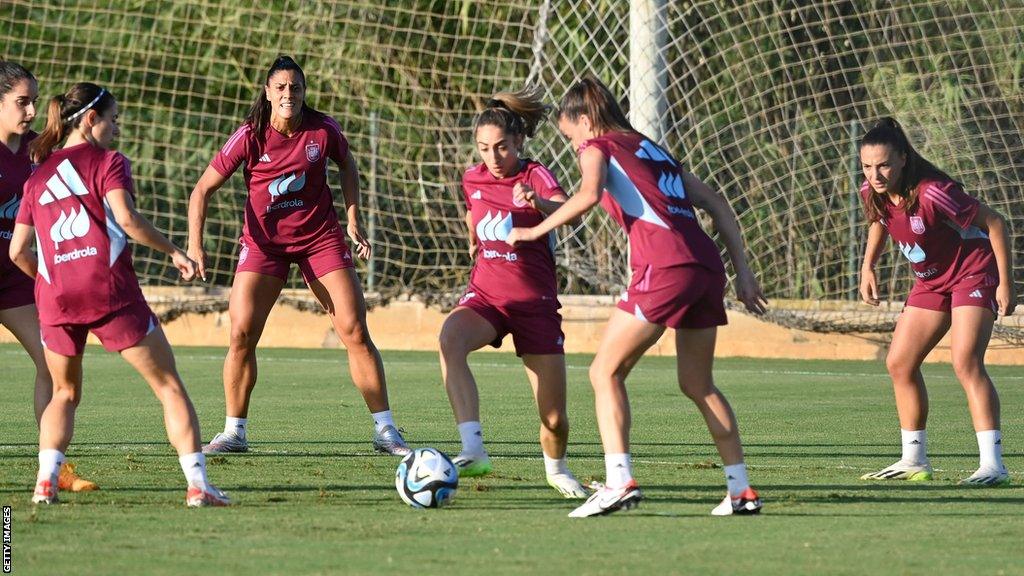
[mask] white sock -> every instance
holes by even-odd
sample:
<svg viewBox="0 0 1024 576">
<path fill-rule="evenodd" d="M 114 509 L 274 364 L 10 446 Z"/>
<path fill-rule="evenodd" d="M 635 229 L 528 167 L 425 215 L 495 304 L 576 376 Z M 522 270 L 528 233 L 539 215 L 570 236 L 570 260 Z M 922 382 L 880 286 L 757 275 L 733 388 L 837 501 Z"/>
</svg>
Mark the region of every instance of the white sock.
<svg viewBox="0 0 1024 576">
<path fill-rule="evenodd" d="M 901 429 L 902 449 L 902 461 L 912 464 L 924 464 L 928 463 L 926 452 L 927 445 L 926 430 L 919 430 L 913 431 Z"/>
<path fill-rule="evenodd" d="M 233 434 L 242 440 L 246 439 L 246 432 L 247 418 L 226 417 L 224 432 L 226 434 Z"/>
<path fill-rule="evenodd" d="M 619 453 L 615 454 L 605 454 L 606 480 L 606 486 L 612 488 L 618 488 L 623 486 L 633 480 L 630 455 L 629 453 Z"/>
<path fill-rule="evenodd" d="M 474 456 L 481 456 L 486 453 L 483 444 L 481 423 L 477 421 L 469 421 L 458 424 L 458 430 L 461 438 L 462 446 L 462 453 Z"/>
<path fill-rule="evenodd" d="M 728 491 L 731 496 L 738 497 L 750 486 L 745 463 L 742 462 L 737 464 L 724 466 L 724 471 L 726 478 Z"/>
<path fill-rule="evenodd" d="M 60 468 L 65 460 L 65 455 L 60 451 L 53 449 L 40 450 L 38 457 L 39 465 L 39 470 L 37 476 L 37 481 L 42 480 L 54 480 L 59 474 Z"/>
<path fill-rule="evenodd" d="M 189 486 L 195 486 L 206 490 L 208 487 L 205 456 L 200 452 L 196 452 L 180 456 L 179 461 Z"/>
<path fill-rule="evenodd" d="M 387 410 L 379 412 L 373 413 L 371 415 L 374 421 L 375 427 L 375 431 L 378 433 L 382 432 L 387 426 L 395 426 L 395 424 L 390 410 Z"/>
<path fill-rule="evenodd" d="M 979 448 L 980 460 L 980 468 L 985 468 L 999 470 L 1003 470 L 1001 430 L 989 430 L 976 433 Z"/>
<path fill-rule="evenodd" d="M 567 466 L 567 461 L 565 457 L 559 458 L 552 458 L 544 454 L 543 457 L 544 458 L 545 470 L 547 476 L 551 476 L 561 474 L 570 474 L 569 470 Z"/>
</svg>

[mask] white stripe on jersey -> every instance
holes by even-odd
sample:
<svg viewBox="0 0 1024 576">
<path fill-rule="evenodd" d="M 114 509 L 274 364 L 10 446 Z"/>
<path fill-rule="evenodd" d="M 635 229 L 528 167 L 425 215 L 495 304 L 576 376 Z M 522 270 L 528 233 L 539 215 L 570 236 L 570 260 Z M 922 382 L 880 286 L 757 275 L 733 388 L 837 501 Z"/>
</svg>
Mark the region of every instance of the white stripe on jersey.
<svg viewBox="0 0 1024 576">
<path fill-rule="evenodd" d="M 929 185 L 924 191 L 924 196 L 928 198 L 951 217 L 955 217 L 959 211 L 959 206 L 948 194 L 937 187 L 933 185 Z"/>
<path fill-rule="evenodd" d="M 227 155 L 236 143 L 250 131 L 250 126 L 247 124 L 243 124 L 228 140 L 222 148 L 220 153 Z"/>
</svg>

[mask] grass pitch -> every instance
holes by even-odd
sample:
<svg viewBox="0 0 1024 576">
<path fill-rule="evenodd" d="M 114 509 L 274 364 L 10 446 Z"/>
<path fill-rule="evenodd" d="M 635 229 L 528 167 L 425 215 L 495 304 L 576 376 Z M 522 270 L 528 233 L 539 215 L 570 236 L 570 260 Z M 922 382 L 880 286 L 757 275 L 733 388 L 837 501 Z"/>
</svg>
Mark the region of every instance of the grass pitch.
<svg viewBox="0 0 1024 576">
<path fill-rule="evenodd" d="M 989 367 L 1002 398 L 1006 459 L 1015 483 L 999 489 L 965 489 L 954 483 L 976 469 L 977 448 L 962 392 L 947 364 L 924 367 L 932 399 L 928 442 L 937 480 L 924 483 L 866 483 L 857 478 L 898 459 L 898 428 L 888 380 L 881 362 L 718 360 L 715 377 L 737 411 L 752 478 L 767 504 L 760 517 L 711 518 L 708 511 L 724 496 L 724 479 L 701 417 L 676 388 L 673 358 L 645 358 L 631 376 L 634 468 L 647 500 L 637 510 L 600 519 L 567 519 L 573 504 L 545 485 L 537 435 L 538 421 L 521 364 L 510 354 L 477 354 L 471 358 L 480 387 L 485 437 L 496 471 L 484 479 L 463 479 L 453 507 L 432 511 L 414 511 L 400 501 L 392 483 L 397 459 L 371 452 L 371 418 L 347 375 L 344 352 L 323 350 L 266 350 L 260 352 L 260 377 L 250 413 L 250 454 L 209 458 L 210 478 L 238 503 L 230 509 L 185 509 L 183 476 L 164 434 L 159 405 L 145 385 L 120 358 L 91 346 L 86 355 L 84 392 L 69 458 L 103 490 L 80 494 L 62 493 L 61 505 L 36 507 L 29 503 L 36 468 L 37 434 L 32 414 L 31 363 L 17 345 L 0 346 L 4 382 L 0 402 L 0 503 L 11 506 L 14 574 L 445 574 L 699 574 L 757 573 L 762 574 L 1024 574 L 1024 415 L 1024 372 L 1018 367 Z M 393 410 L 410 443 L 458 453 L 458 438 L 434 354 L 384 352 Z M 586 369 L 588 356 L 570 356 L 570 467 L 583 480 L 602 478 L 603 464 Z M 178 347 L 178 364 L 199 414 L 205 441 L 222 428 L 224 407 L 221 383 L 222 349 Z"/>
</svg>

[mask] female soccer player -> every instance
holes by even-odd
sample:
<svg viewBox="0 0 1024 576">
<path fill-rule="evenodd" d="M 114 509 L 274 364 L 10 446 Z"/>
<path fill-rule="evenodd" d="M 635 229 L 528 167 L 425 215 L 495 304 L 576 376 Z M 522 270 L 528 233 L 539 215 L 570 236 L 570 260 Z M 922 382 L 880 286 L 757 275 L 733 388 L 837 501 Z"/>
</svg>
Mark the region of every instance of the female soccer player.
<svg viewBox="0 0 1024 576">
<path fill-rule="evenodd" d="M 4 144 L 0 148 L 0 321 L 19 341 L 34 363 L 36 371 L 34 401 L 35 415 L 37 426 L 52 395 L 52 381 L 47 369 L 42 344 L 39 339 L 39 321 L 33 292 L 34 280 L 24 274 L 11 262 L 8 253 L 23 186 L 31 173 L 31 161 L 28 154 L 29 144 L 36 135 L 30 128 L 36 114 L 36 101 L 38 97 L 38 85 L 33 75 L 23 67 L 13 62 L 0 61 L 0 142 Z M 61 467 L 58 481 L 60 490 L 87 491 L 99 489 L 96 483 L 80 478 L 75 472 L 73 463 L 65 462 Z"/>
<path fill-rule="evenodd" d="M 870 224 L 859 291 L 865 303 L 879 305 L 879 292 L 874 268 L 888 234 L 911 263 L 916 278 L 894 332 L 885 364 L 892 379 L 902 438 L 902 458 L 895 464 L 861 478 L 875 480 L 930 480 L 933 472 L 926 454 L 927 393 L 920 365 L 939 340 L 952 328 L 951 350 L 954 372 L 965 390 L 980 452 L 980 468 L 960 484 L 989 487 L 1010 481 L 1002 459 L 999 397 L 983 363 L 997 313 L 1011 315 L 1016 301 L 1008 228 L 1002 216 L 964 192 L 960 184 L 915 152 L 900 125 L 893 118 L 883 118 L 865 135 L 860 145 L 860 159 L 865 180 L 860 190 Z"/>
<path fill-rule="evenodd" d="M 291 264 L 298 264 L 306 282 L 331 319 L 334 329 L 347 349 L 352 380 L 362 394 L 375 422 L 374 449 L 399 456 L 410 452 L 391 416 L 382 360 L 367 331 L 365 303 L 351 255 L 340 226 L 327 180 L 328 158 L 340 167 L 347 214 L 347 231 L 360 257 L 367 257 L 372 249 L 359 224 L 358 168 L 337 122 L 305 103 L 306 81 L 300 66 L 288 56 L 281 56 L 272 64 L 244 123 L 226 142 L 195 186 L 189 204 L 189 255 L 199 263 L 198 274 L 205 279 L 204 225 L 210 196 L 242 165 L 248 192 L 238 265 L 229 299 L 231 334 L 224 370 L 226 426 L 203 450 L 207 453 L 247 452 L 248 446 L 246 431 L 250 397 L 257 378 L 256 348 L 268 316 L 286 282 Z"/>
<path fill-rule="evenodd" d="M 757 493 L 749 486 L 736 420 L 726 398 L 713 384 L 712 367 L 717 326 L 727 323 L 723 300 L 726 281 L 724 267 L 715 244 L 699 227 L 692 206 L 707 209 L 725 243 L 737 273 L 736 295 L 752 312 L 763 313 L 766 303 L 756 280 L 747 263 L 738 224 L 726 200 L 680 166 L 669 153 L 633 129 L 611 93 L 597 78 L 588 77 L 572 85 L 564 97 L 558 111 L 559 128 L 578 152 L 582 178 L 579 191 L 537 226 L 513 229 L 506 240 L 511 245 L 539 239 L 555 227 L 585 213 L 599 203 L 626 231 L 630 246 L 631 283 L 610 318 L 590 371 L 606 464 L 607 482 L 569 516 L 582 517 L 606 514 L 636 506 L 642 497 L 632 473 L 629 452 L 630 411 L 624 379 L 646 350 L 657 341 L 667 327 L 675 328 L 679 386 L 702 413 L 725 465 L 728 494 L 711 514 L 720 515 L 757 513 L 762 505 Z"/>
<path fill-rule="evenodd" d="M 506 334 L 512 334 L 516 352 L 522 359 L 535 396 L 541 420 L 540 437 L 548 483 L 567 498 L 586 498 L 587 492 L 569 470 L 565 461 L 569 426 L 566 411 L 566 375 L 553 246 L 553 234 L 509 248 L 504 241 L 512 227 L 536 225 L 568 199 L 550 171 L 540 163 L 521 157 L 525 138 L 532 136 L 537 125 L 549 112 L 536 92 L 497 93 L 476 120 L 474 132 L 477 150 L 482 161 L 465 172 L 462 183 L 471 254 L 475 259 L 470 282 L 456 309 L 446 319 L 440 335 L 441 369 L 462 441 L 462 451 L 454 460 L 462 476 L 478 476 L 491 472 L 492 466 L 483 444 L 477 385 L 467 363 L 468 354 L 489 344 L 498 347 Z"/>
<path fill-rule="evenodd" d="M 16 266 L 35 279 L 35 293 L 39 308 L 40 332 L 55 390 L 40 420 L 39 469 L 33 502 L 50 504 L 58 501 L 58 471 L 72 437 L 75 412 L 81 397 L 83 351 L 88 332 L 95 334 L 107 350 L 116 351 L 143 376 L 163 405 L 165 427 L 187 480 L 187 506 L 226 506 L 230 501 L 224 493 L 208 483 L 196 414 L 176 370 L 173 354 L 157 320 L 144 299 L 136 277 L 126 236 L 169 255 L 186 281 L 195 275 L 195 263 L 136 211 L 130 165 L 127 157 L 110 149 L 119 132 L 117 103 L 112 93 L 92 83 L 80 83 L 49 101 L 46 129 L 31 143 L 30 156 L 38 166 L 26 182 L 9 253 Z M 38 259 L 30 247 L 36 238 Z"/>
</svg>

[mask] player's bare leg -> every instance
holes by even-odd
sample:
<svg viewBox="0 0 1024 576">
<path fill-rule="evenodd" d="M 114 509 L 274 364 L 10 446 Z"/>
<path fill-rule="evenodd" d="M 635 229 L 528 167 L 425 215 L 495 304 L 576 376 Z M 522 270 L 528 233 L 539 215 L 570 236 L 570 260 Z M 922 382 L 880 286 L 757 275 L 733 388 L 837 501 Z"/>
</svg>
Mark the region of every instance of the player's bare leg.
<svg viewBox="0 0 1024 576">
<path fill-rule="evenodd" d="M 547 482 L 566 498 L 586 498 L 587 492 L 567 467 L 566 458 L 569 428 L 566 404 L 566 375 L 565 356 L 561 354 L 524 354 L 522 357 L 525 369 L 534 394 L 541 422 L 540 429 L 540 442 L 544 456 Z"/>
<path fill-rule="evenodd" d="M 35 366 L 34 395 L 34 403 L 35 417 L 38 425 L 45 409 L 51 398 L 53 389 L 52 381 L 47 366 L 43 347 L 41 342 L 37 308 L 33 303 L 25 306 L 0 310 L 0 323 L 8 329 L 20 343 L 32 360 Z"/>
<path fill-rule="evenodd" d="M 46 350 L 45 355 L 47 366 L 53 380 L 53 394 L 43 413 L 40 421 L 39 450 L 39 469 L 32 501 L 36 503 L 52 504 L 58 502 L 58 479 L 61 466 L 65 463 L 65 454 L 73 435 L 75 412 L 80 402 L 82 383 L 82 355 L 68 357 Z"/>
</svg>

